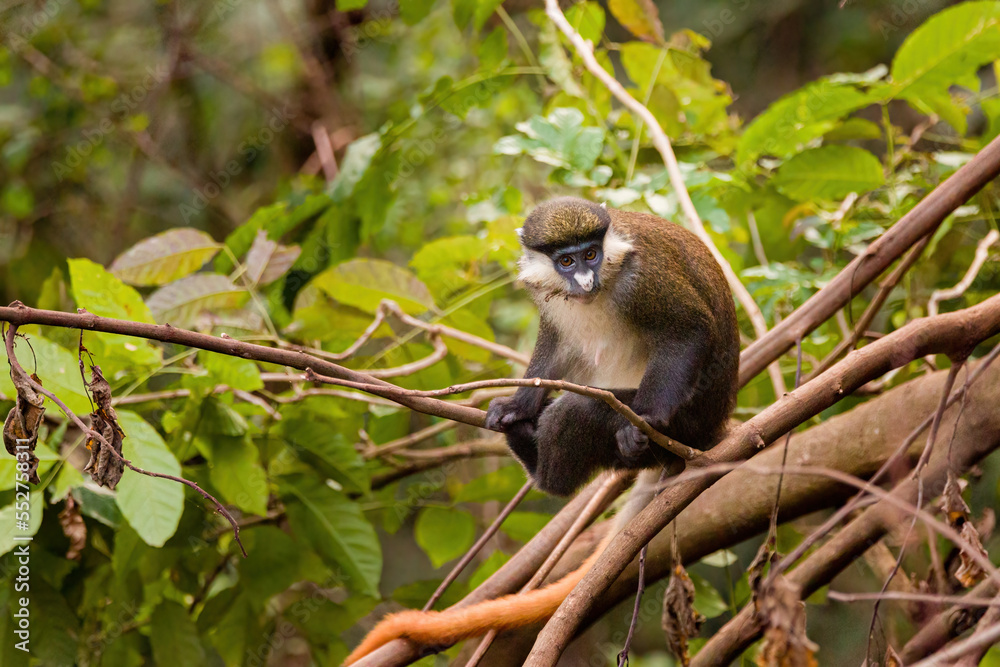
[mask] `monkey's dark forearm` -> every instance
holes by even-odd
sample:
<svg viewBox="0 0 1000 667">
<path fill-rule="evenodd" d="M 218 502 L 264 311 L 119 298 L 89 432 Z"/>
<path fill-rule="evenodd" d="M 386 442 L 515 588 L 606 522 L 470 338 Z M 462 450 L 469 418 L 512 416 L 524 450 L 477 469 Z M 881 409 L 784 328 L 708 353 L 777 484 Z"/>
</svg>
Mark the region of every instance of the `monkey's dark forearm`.
<svg viewBox="0 0 1000 667">
<path fill-rule="evenodd" d="M 699 368 L 703 365 L 707 349 L 704 339 L 697 336 L 683 343 L 672 341 L 666 342 L 657 347 L 647 366 L 632 406 L 636 413 L 649 421 L 654 428 L 663 428 L 667 426 L 679 408 L 690 400 L 696 391 L 696 381 Z"/>
</svg>

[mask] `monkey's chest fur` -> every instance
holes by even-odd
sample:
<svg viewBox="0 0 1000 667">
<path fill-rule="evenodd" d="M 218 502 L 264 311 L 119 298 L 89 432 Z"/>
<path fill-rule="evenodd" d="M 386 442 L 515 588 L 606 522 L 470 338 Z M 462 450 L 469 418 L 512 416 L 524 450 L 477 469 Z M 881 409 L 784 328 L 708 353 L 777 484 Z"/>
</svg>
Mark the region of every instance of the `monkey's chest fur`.
<svg viewBox="0 0 1000 667">
<path fill-rule="evenodd" d="M 638 388 L 649 361 L 649 345 L 621 317 L 606 294 L 600 294 L 591 302 L 587 303 L 560 296 L 540 300 L 539 306 L 543 314 L 558 332 L 561 347 L 559 354 L 565 361 L 569 370 L 565 376 L 567 381 L 603 388 Z"/>
</svg>

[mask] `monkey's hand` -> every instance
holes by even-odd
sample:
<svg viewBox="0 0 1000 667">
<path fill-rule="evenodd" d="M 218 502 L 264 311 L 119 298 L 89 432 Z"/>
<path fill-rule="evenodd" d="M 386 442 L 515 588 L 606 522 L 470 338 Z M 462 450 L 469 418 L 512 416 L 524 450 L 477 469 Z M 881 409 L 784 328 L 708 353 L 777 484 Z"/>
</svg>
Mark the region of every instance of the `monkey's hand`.
<svg viewBox="0 0 1000 667">
<path fill-rule="evenodd" d="M 644 456 L 649 450 L 649 440 L 647 436 L 639 430 L 639 428 L 631 424 L 627 424 L 616 432 L 616 438 L 619 456 L 623 463 L 627 464 L 636 462 Z"/>
<path fill-rule="evenodd" d="M 538 415 L 539 410 L 529 409 L 533 406 L 525 406 L 523 401 L 517 400 L 517 395 L 505 397 L 498 397 L 492 400 L 488 408 L 486 417 L 485 428 L 494 431 L 507 432 L 519 422 L 525 422 L 533 425 Z"/>
</svg>

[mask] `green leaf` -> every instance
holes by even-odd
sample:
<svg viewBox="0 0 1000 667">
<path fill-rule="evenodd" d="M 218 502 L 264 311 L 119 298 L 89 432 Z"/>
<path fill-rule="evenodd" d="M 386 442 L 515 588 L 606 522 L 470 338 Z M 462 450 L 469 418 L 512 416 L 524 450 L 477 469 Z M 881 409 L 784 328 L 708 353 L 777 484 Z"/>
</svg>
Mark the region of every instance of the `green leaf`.
<svg viewBox="0 0 1000 667">
<path fill-rule="evenodd" d="M 68 259 L 69 270 L 74 299 L 79 306 L 98 316 L 155 324 L 155 320 L 152 313 L 135 289 L 125 284 L 117 277 L 107 271 L 100 265 L 88 259 Z"/>
<path fill-rule="evenodd" d="M 285 590 L 297 580 L 302 554 L 301 547 L 287 534 L 274 526 L 259 526 L 241 533 L 249 557 L 240 560 L 239 565 L 241 583 L 247 595 L 254 601 L 258 608 L 262 608 L 265 602 L 273 596 Z"/>
<path fill-rule="evenodd" d="M 43 666 L 50 667 L 74 667 L 77 663 L 78 638 L 80 633 L 79 620 L 63 596 L 42 577 L 33 576 L 30 582 L 30 610 L 35 621 L 32 625 L 32 651 Z M 38 495 L 43 495 L 39 490 Z"/>
<path fill-rule="evenodd" d="M 185 608 L 173 600 L 163 600 L 153 612 L 150 618 L 150 639 L 155 665 L 183 665 L 187 667 L 197 667 L 207 664 L 205 652 L 200 640 L 197 628 Z"/>
<path fill-rule="evenodd" d="M 510 514 L 501 527 L 501 530 L 510 537 L 515 540 L 526 543 L 536 535 L 553 517 L 549 514 L 536 512 L 516 511 Z"/>
<path fill-rule="evenodd" d="M 593 168 L 603 149 L 604 129 L 583 126 L 584 116 L 578 109 L 569 107 L 556 109 L 546 117 L 535 116 L 526 122 L 519 123 L 515 126 L 523 135 L 513 135 L 500 138 L 493 150 L 500 154 L 512 155 L 527 154 L 542 163 L 583 172 L 588 172 Z"/>
<path fill-rule="evenodd" d="M 424 19 L 430 12 L 434 4 L 434 0 L 400 0 L 399 7 L 400 15 L 406 25 L 414 25 Z"/>
<path fill-rule="evenodd" d="M 149 323 L 155 323 L 152 313 L 134 288 L 125 284 L 117 277 L 89 259 L 69 259 L 68 263 L 73 295 L 77 305 L 98 316 Z M 149 341 L 102 333 L 88 333 L 83 340 L 107 376 L 112 377 L 121 370 L 133 373 L 142 368 L 157 365 L 162 362 L 162 349 Z"/>
<path fill-rule="evenodd" d="M 502 0 L 477 0 L 475 10 L 473 16 L 473 26 L 475 31 L 480 31 L 486 22 L 492 15 L 496 9 L 502 2 Z"/>
<path fill-rule="evenodd" d="M 919 106 L 924 105 L 942 113 L 962 134 L 966 131 L 964 113 L 957 113 L 948 91 L 949 87 L 970 78 L 984 64 L 1000 58 L 1000 4 L 992 1 L 962 3 L 937 13 L 909 35 L 896 54 L 891 67 L 892 90 L 895 95 Z"/>
<path fill-rule="evenodd" d="M 119 255 L 112 263 L 109 269 L 113 274 L 126 283 L 143 286 L 162 285 L 185 276 L 199 269 L 216 255 L 222 246 L 204 232 L 193 228 L 175 228 L 145 239 Z"/>
<path fill-rule="evenodd" d="M 247 391 L 254 391 L 263 388 L 264 384 L 260 377 L 260 371 L 256 363 L 250 360 L 211 352 L 199 351 L 198 356 L 199 361 L 218 383 L 226 385 L 232 388 Z"/>
<path fill-rule="evenodd" d="M 499 550 L 490 554 L 476 569 L 470 577 L 468 582 L 468 586 L 470 590 L 477 588 L 502 567 L 507 562 L 510 560 L 510 556 Z"/>
<path fill-rule="evenodd" d="M 381 549 L 373 527 L 364 517 L 358 505 L 317 479 L 303 475 L 287 476 L 282 483 L 282 493 L 291 527 L 297 540 L 310 545 L 328 565 L 338 570 L 345 578 L 347 586 L 353 591 L 377 598 L 382 562 Z"/>
<path fill-rule="evenodd" d="M 266 231 L 268 239 L 277 240 L 307 221 L 312 219 L 330 206 L 331 201 L 327 193 L 308 195 L 296 202 L 284 201 L 258 208 L 248 220 L 235 230 L 226 238 L 225 243 L 234 257 L 238 258 L 243 256 L 249 251 L 261 230 Z M 214 266 L 216 273 L 230 273 L 235 267 L 229 253 L 223 253 L 216 256 Z"/>
<path fill-rule="evenodd" d="M 57 395 L 69 409 L 78 414 L 88 414 L 91 410 L 91 403 L 84 389 L 76 356 L 57 344 L 37 335 L 30 335 L 31 348 L 24 342 L 15 342 L 15 351 L 22 366 L 29 373 L 36 373 L 45 387 Z M 17 395 L 10 378 L 8 372 L 0 372 L 0 392 L 11 401 Z M 3 345 L 0 345 L 0 367 L 8 368 L 7 356 Z M 60 411 L 47 397 L 45 403 L 47 410 Z"/>
<path fill-rule="evenodd" d="M 833 82 L 829 79 L 821 79 L 781 98 L 753 120 L 744 132 L 737 145 L 737 162 L 744 165 L 762 155 L 785 157 L 799 151 L 809 142 L 832 130 L 841 118 L 876 101 L 877 97 L 859 91 L 854 85 Z"/>
<path fill-rule="evenodd" d="M 222 310 L 234 310 L 243 305 L 249 296 L 245 290 L 233 284 L 227 276 L 211 273 L 201 273 L 186 277 L 162 287 L 147 298 L 147 304 L 155 315 L 158 321 L 185 328 L 192 326 L 203 312 L 216 312 Z"/>
<path fill-rule="evenodd" d="M 467 288 L 471 282 L 480 282 L 479 275 L 489 251 L 487 239 L 469 235 L 438 238 L 425 244 L 413 257 L 410 264 L 418 276 L 439 299 L 444 300 L 453 293 Z"/>
<path fill-rule="evenodd" d="M 175 533 L 183 510 L 184 500 L 184 485 L 171 480 L 146 476 L 127 469 L 116 487 L 118 504 L 125 518 L 146 544 L 159 548 Z M 145 470 L 176 476 L 181 474 L 180 465 L 155 429 L 134 412 L 118 410 L 119 422 L 126 436 L 123 441 L 123 456 L 132 461 L 134 465 Z"/>
<path fill-rule="evenodd" d="M 626 29 L 639 38 L 649 42 L 660 44 L 664 43 L 664 33 L 656 5 L 650 0 L 609 0 L 608 5 L 610 12 Z"/>
<path fill-rule="evenodd" d="M 245 511 L 260 516 L 266 515 L 269 487 L 266 473 L 260 463 L 258 448 L 246 437 L 234 437 L 216 436 L 211 439 L 211 455 L 209 475 L 212 483 L 219 491 L 223 499 Z"/>
<path fill-rule="evenodd" d="M 381 300 L 390 299 L 398 303 L 405 312 L 412 314 L 420 314 L 434 307 L 434 301 L 427 287 L 414 275 L 405 269 L 385 260 L 373 259 L 353 259 L 325 270 L 314 278 L 312 283 L 338 302 L 371 313 L 375 312 Z"/>
<path fill-rule="evenodd" d="M 374 157 L 381 146 L 381 136 L 377 133 L 372 133 L 359 138 L 350 144 L 340 165 L 340 171 L 329 187 L 329 194 L 334 202 L 342 202 L 351 196 L 360 181 L 367 171 Z M 360 8 L 364 6 L 366 0 L 361 0 Z"/>
<path fill-rule="evenodd" d="M 863 194 L 884 184 L 884 177 L 881 165 L 876 157 L 863 149 L 846 146 L 832 145 L 809 150 L 787 160 L 778 170 L 772 182 L 780 192 L 798 201 L 838 200 L 853 192 Z"/>
<path fill-rule="evenodd" d="M 598 2 L 588 1 L 570 5 L 565 11 L 566 19 L 574 29 L 586 40 L 590 41 L 596 45 L 601 43 L 606 23 L 605 11 Z"/>
<path fill-rule="evenodd" d="M 700 562 L 710 566 L 720 568 L 729 566 L 738 561 L 738 559 L 735 553 L 726 549 L 722 549 L 702 558 Z"/>
<path fill-rule="evenodd" d="M 453 509 L 440 507 L 425 507 L 417 516 L 414 532 L 417 543 L 422 548 L 436 568 L 461 555 L 469 548 L 475 539 L 475 520 L 469 513 Z"/>
<path fill-rule="evenodd" d="M 336 0 L 336 7 L 338 11 L 345 12 L 353 10 L 363 9 L 367 4 L 367 0 Z"/>
<path fill-rule="evenodd" d="M 280 427 L 280 431 L 302 460 L 311 465 L 318 465 L 324 474 L 328 475 L 350 491 L 365 492 L 369 489 L 369 478 L 364 460 L 353 444 L 327 422 L 317 419 L 292 418 L 284 420 Z"/>
<path fill-rule="evenodd" d="M 506 29 L 502 27 L 498 27 L 494 29 L 480 45 L 477 52 L 481 69 L 488 71 L 499 69 L 506 60 L 508 56 L 508 52 L 509 48 Z"/>
<path fill-rule="evenodd" d="M 689 572 L 689 575 L 695 587 L 695 596 L 693 604 L 696 610 L 708 619 L 714 618 L 724 613 L 729 610 L 729 606 L 715 588 L 704 578 Z"/>
<path fill-rule="evenodd" d="M 481 476 L 464 485 L 453 497 L 456 503 L 469 502 L 482 502 L 490 500 L 509 501 L 526 482 L 526 476 L 522 467 L 514 464 L 499 469 Z"/>
</svg>

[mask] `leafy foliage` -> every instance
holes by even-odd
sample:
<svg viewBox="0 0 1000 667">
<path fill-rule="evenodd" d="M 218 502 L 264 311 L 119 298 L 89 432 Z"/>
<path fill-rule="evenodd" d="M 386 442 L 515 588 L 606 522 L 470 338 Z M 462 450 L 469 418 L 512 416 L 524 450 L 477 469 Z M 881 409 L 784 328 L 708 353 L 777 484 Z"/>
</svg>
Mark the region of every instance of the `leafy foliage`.
<svg viewBox="0 0 1000 667">
<path fill-rule="evenodd" d="M 342 363 L 360 370 L 415 369 L 391 380 L 404 387 L 429 389 L 520 372 L 482 341 L 528 351 L 535 331 L 535 310 L 515 287 L 517 229 L 531 206 L 551 194 L 572 194 L 680 220 L 678 200 L 645 128 L 615 103 L 540 11 L 511 17 L 497 0 L 405 1 L 393 12 L 358 0 L 337 0 L 343 35 L 313 34 L 327 15 L 286 16 L 277 3 L 214 3 L 177 18 L 161 3 L 60 3 L 53 17 L 25 8 L 0 52 L 0 257 L 10 262 L 3 290 L 39 307 L 180 327 L 338 355 L 365 334 L 385 298 L 428 325 L 443 324 L 473 337 L 446 340 L 447 354 L 437 359 L 430 336 L 389 317 Z M 82 474 L 80 438 L 55 416 L 37 446 L 42 483 L 32 494 L 34 650 L 30 657 L 0 647 L 3 665 L 282 664 L 290 635 L 307 644 L 313 665 L 340 664 L 353 628 L 384 599 L 418 607 L 491 519 L 492 503 L 508 501 L 526 481 L 519 466 L 472 458 L 413 474 L 400 473 L 436 448 L 475 440 L 466 429 L 441 431 L 423 443 L 381 456 L 376 448 L 434 424 L 423 416 L 346 391 L 308 391 L 283 367 L 104 334 L 74 331 L 22 326 L 17 358 L 76 413 L 91 412 L 78 364 L 94 359 L 113 386 L 127 457 L 143 468 L 193 480 L 237 514 L 250 558 L 240 559 L 227 524 L 200 495 L 174 482 L 126 473 L 112 494 Z M 893 60 L 860 73 L 828 74 L 778 99 L 746 122 L 733 111 L 734 92 L 711 72 L 708 38 L 688 29 L 667 34 L 653 2 L 610 0 L 613 28 L 600 3 L 583 1 L 567 9 L 567 18 L 672 137 L 696 209 L 772 325 L 802 303 L 1000 130 L 995 73 L 1000 54 L 1000 10 L 995 2 L 964 2 L 915 25 Z M 940 228 L 920 269 L 892 293 L 874 326 L 885 333 L 924 313 L 930 291 L 959 280 L 999 204 L 995 185 L 979 194 Z M 551 517 L 554 502 L 534 493 L 504 524 L 501 545 L 447 595 L 478 585 Z M 726 614 L 749 593 L 745 580 L 728 587 L 719 577 L 738 561 L 735 552 L 710 555 L 692 580 L 695 609 L 709 619 Z M 0 458 L 0 580 L 14 576 L 14 464 Z M 831 352 L 843 333 L 829 322 L 802 341 L 807 367 Z M 86 529 L 81 557 L 69 560 L 59 513 L 73 503 Z M 949 308 L 976 303 L 1000 288 L 995 259 Z M 740 410 L 756 411 L 775 398 L 766 382 L 753 382 L 740 395 Z M 0 627 L 11 637 L 13 599 L 0 593 Z M 15 393 L 7 374 L 0 374 L 0 403 L 6 410 Z M 108 22 L 117 11 L 135 18 L 125 25 Z M 914 365 L 892 378 L 900 383 L 917 372 Z M 847 314 L 853 320 L 865 305 L 860 297 Z M 104 201 L 124 191 L 121 210 Z M 782 361 L 789 385 L 796 369 Z"/>
</svg>

